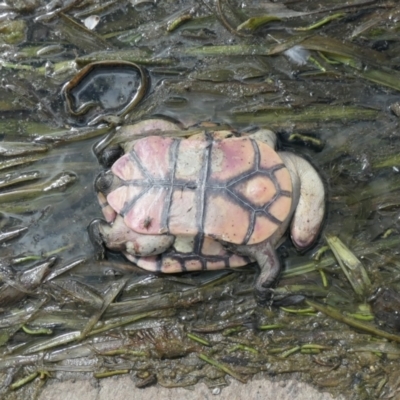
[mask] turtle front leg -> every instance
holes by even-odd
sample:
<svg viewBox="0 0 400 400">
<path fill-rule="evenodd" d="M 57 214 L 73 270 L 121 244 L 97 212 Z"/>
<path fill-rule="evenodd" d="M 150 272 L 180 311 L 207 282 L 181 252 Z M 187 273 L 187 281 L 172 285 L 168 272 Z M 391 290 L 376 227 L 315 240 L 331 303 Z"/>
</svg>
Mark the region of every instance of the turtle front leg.
<svg viewBox="0 0 400 400">
<path fill-rule="evenodd" d="M 294 197 L 293 203 L 296 208 L 292 219 L 291 228 L 291 237 L 293 242 L 298 249 L 307 249 L 316 239 L 319 233 L 325 214 L 325 191 L 323 183 L 318 173 L 309 162 L 291 153 L 279 153 L 292 176 L 293 192 Z M 295 197 L 299 197 L 297 202 Z"/>
<path fill-rule="evenodd" d="M 278 277 L 281 270 L 281 267 L 278 256 L 270 240 L 266 240 L 266 241 L 255 245 L 243 246 L 238 247 L 237 251 L 242 255 L 245 255 L 255 260 L 258 264 L 260 269 L 260 273 L 256 281 L 254 291 L 255 289 L 255 296 L 258 304 L 265 305 L 271 294 L 271 287 Z"/>
</svg>

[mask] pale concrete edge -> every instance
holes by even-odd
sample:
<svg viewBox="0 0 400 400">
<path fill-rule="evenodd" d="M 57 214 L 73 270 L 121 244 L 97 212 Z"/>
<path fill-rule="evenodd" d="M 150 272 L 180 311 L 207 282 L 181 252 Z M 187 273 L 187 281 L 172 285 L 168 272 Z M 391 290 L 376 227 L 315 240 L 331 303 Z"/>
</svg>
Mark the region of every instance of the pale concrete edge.
<svg viewBox="0 0 400 400">
<path fill-rule="evenodd" d="M 147 400 L 151 398 L 161 398 L 165 400 L 195 400 L 199 399 L 232 400 L 238 399 L 271 400 L 293 400 L 320 400 L 345 399 L 343 396 L 335 397 L 329 393 L 319 391 L 309 384 L 292 379 L 283 380 L 278 377 L 274 380 L 258 377 L 245 384 L 229 378 L 230 384 L 220 389 L 210 389 L 203 382 L 188 388 L 166 388 L 156 385 L 139 390 L 129 375 L 121 375 L 100 380 L 92 379 L 72 379 L 63 381 L 55 379 L 50 379 L 41 387 L 30 384 L 25 387 L 5 396 L 5 400 L 21 400 L 26 399 L 49 400 L 125 400 L 129 399 L 142 400 Z"/>
</svg>

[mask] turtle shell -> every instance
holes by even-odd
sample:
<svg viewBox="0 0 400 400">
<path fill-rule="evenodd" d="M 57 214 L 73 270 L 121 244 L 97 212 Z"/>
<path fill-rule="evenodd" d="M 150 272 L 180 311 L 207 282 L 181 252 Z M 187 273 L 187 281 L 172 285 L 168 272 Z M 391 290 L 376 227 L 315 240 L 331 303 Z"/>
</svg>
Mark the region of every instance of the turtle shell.
<svg viewBox="0 0 400 400">
<path fill-rule="evenodd" d="M 291 211 L 292 195 L 292 185 L 289 173 L 278 154 L 267 144 L 249 137 L 231 138 L 220 140 L 192 140 L 155 136 L 151 136 L 137 141 L 131 150 L 114 163 L 111 172 L 121 179 L 121 185 L 107 196 L 107 202 L 115 211 L 124 217 L 125 224 L 134 231 L 144 234 L 203 235 L 234 244 L 256 244 L 268 239 L 288 217 Z"/>
<path fill-rule="evenodd" d="M 140 267 L 149 271 L 167 273 L 174 273 L 187 271 L 210 270 L 214 270 L 240 267 L 250 263 L 253 259 L 235 254 L 226 249 L 218 242 L 209 237 L 204 237 L 199 240 L 196 235 L 193 239 L 193 247 L 189 246 L 185 249 L 175 243 L 169 250 L 160 254 L 153 256 L 134 256 L 128 253 L 124 253 L 126 257 Z M 195 245 L 201 243 L 200 249 Z"/>
</svg>

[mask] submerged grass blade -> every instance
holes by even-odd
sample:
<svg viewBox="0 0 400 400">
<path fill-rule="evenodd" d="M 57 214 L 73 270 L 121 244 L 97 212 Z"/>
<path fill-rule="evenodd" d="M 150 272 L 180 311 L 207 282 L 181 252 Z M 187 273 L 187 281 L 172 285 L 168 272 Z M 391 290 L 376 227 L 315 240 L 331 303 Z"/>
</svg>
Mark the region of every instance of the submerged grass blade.
<svg viewBox="0 0 400 400">
<path fill-rule="evenodd" d="M 371 282 L 365 269 L 361 262 L 343 243 L 337 236 L 326 236 L 326 240 L 339 264 L 343 272 L 349 281 L 357 295 L 362 296 L 366 296 L 369 294 L 371 287 Z"/>
<path fill-rule="evenodd" d="M 147 312 L 124 318 L 120 318 L 117 322 L 113 322 L 109 324 L 105 323 L 100 323 L 100 325 L 103 325 L 89 332 L 88 336 L 94 336 L 105 331 L 135 322 L 141 319 L 160 316 L 160 311 L 149 311 L 151 312 Z"/>
<path fill-rule="evenodd" d="M 49 281 L 66 272 L 79 265 L 84 263 L 86 260 L 86 258 L 81 258 L 77 260 L 76 260 L 54 270 L 45 278 L 43 282 L 45 282 Z"/>
<path fill-rule="evenodd" d="M 102 306 L 89 320 L 85 327 L 82 331 L 80 339 L 84 339 L 96 323 L 97 323 L 104 312 L 115 298 L 118 295 L 125 285 L 128 279 L 129 278 L 125 278 L 118 282 L 112 283 L 105 293 Z"/>
<path fill-rule="evenodd" d="M 341 18 L 346 15 L 343 13 L 337 13 L 328 16 L 306 27 L 302 27 L 294 28 L 294 30 L 301 31 L 306 31 L 315 29 L 320 27 L 328 23 L 333 20 Z"/>
<path fill-rule="evenodd" d="M 50 133 L 38 135 L 35 138 L 35 142 L 39 143 L 41 142 L 45 143 L 62 142 L 72 142 L 84 140 L 93 138 L 98 136 L 102 136 L 110 131 L 110 127 L 92 128 L 88 128 L 78 128 L 60 131 L 55 131 Z"/>
<path fill-rule="evenodd" d="M 113 376 L 118 375 L 130 373 L 128 369 L 124 369 L 122 370 L 115 370 L 111 371 L 101 372 L 94 373 L 94 377 L 97 378 L 104 378 Z"/>
<path fill-rule="evenodd" d="M 175 30 L 186 22 L 187 22 L 193 19 L 193 17 L 191 13 L 187 11 L 186 11 L 177 17 L 171 20 L 167 23 L 167 32 L 171 32 L 175 31 Z"/>
<path fill-rule="evenodd" d="M 211 346 L 210 342 L 203 338 L 198 336 L 191 333 L 189 333 L 187 334 L 188 338 L 189 338 L 194 341 L 206 346 Z"/>
<path fill-rule="evenodd" d="M 228 350 L 229 353 L 237 351 L 237 350 L 242 351 L 246 351 L 254 354 L 258 354 L 258 350 L 252 347 L 240 344 L 237 344 Z"/>
<path fill-rule="evenodd" d="M 30 354 L 47 350 L 55 347 L 73 342 L 81 338 L 81 331 L 72 331 L 67 333 L 58 335 L 52 338 L 45 340 L 41 342 L 27 347 L 23 352 L 23 354 Z M 125 318 L 121 318 L 116 322 L 108 324 L 105 322 L 100 324 L 103 325 L 96 329 L 91 330 L 88 334 L 88 336 L 94 336 L 100 333 L 140 320 L 149 317 L 155 317 L 159 315 L 158 311 L 153 312 L 143 313 L 132 316 Z"/>
<path fill-rule="evenodd" d="M 17 256 L 11 259 L 13 265 L 14 264 L 19 264 L 31 261 L 37 261 L 45 259 L 43 258 L 48 258 L 55 255 L 59 254 L 64 251 L 72 248 L 74 244 L 70 244 L 59 248 L 39 255 L 35 254 L 25 254 Z M 56 270 L 52 270 L 52 272 L 42 281 L 44 282 L 48 281 L 50 276 L 58 271 L 59 271 L 58 267 Z"/>
<path fill-rule="evenodd" d="M 200 359 L 210 364 L 229 375 L 243 383 L 247 383 L 247 379 L 239 375 L 231 369 L 226 366 L 223 364 L 209 357 L 202 353 L 201 353 L 197 355 Z"/>
<path fill-rule="evenodd" d="M 253 17 L 248 19 L 238 26 L 237 29 L 239 31 L 248 29 L 253 31 L 257 29 L 262 26 L 274 21 L 281 21 L 281 18 L 278 17 L 273 15 L 260 15 L 262 16 Z"/>
<path fill-rule="evenodd" d="M 60 191 L 64 191 L 68 187 L 77 181 L 78 178 L 76 174 L 69 172 L 63 172 L 49 180 L 49 181 L 28 186 L 28 188 L 11 190 L 6 192 L 0 193 L 0 203 L 12 202 L 30 199 L 40 196 L 49 192 Z"/>
<path fill-rule="evenodd" d="M 335 55 L 352 59 L 356 59 L 372 65 L 384 65 L 387 60 L 386 56 L 379 52 L 364 48 L 361 47 L 348 42 L 334 38 L 325 36 L 313 35 L 304 39 L 302 46 L 308 50 L 313 50 L 328 54 L 329 55 Z"/>
<path fill-rule="evenodd" d="M 83 50 L 89 52 L 99 50 L 103 50 L 111 48 L 111 44 L 107 43 L 102 37 L 91 31 L 84 26 L 73 19 L 64 13 L 60 13 L 59 26 L 60 30 L 62 34 L 70 43 Z"/>
<path fill-rule="evenodd" d="M 301 350 L 301 346 L 295 346 L 283 352 L 280 356 L 282 358 L 286 358 L 295 353 Z"/>
<path fill-rule="evenodd" d="M 0 177 L 0 189 L 2 189 L 6 187 L 27 182 L 33 181 L 39 179 L 43 177 L 42 173 L 38 171 L 31 171 L 33 172 L 15 173 L 7 173 L 1 176 Z"/>
<path fill-rule="evenodd" d="M 50 329 L 41 328 L 35 329 L 31 329 L 23 325 L 22 328 L 22 330 L 26 333 L 30 335 L 50 335 L 54 332 Z"/>
<path fill-rule="evenodd" d="M 385 155 L 384 157 L 380 158 L 374 162 L 373 161 L 372 167 L 377 169 L 381 168 L 394 167 L 399 165 L 400 163 L 400 154 L 397 153 L 390 156 Z"/>
<path fill-rule="evenodd" d="M 8 156 L 6 157 L 15 156 L 23 156 L 31 154 L 35 154 L 49 151 L 48 150 L 48 147 L 44 145 L 34 144 L 22 142 L 8 142 L 2 141 L 4 142 L 0 142 L 0 156 Z"/>
<path fill-rule="evenodd" d="M 4 356 L 0 357 L 0 370 L 2 369 L 13 368 L 22 366 L 27 365 L 38 365 L 36 364 L 43 360 L 43 355 L 39 354 L 40 355 L 20 356 L 22 355 L 10 356 Z"/>
<path fill-rule="evenodd" d="M 176 63 L 176 62 L 173 58 L 155 57 L 150 53 L 139 49 L 134 48 L 130 50 L 102 51 L 93 53 L 83 56 L 76 59 L 76 62 L 79 67 L 83 67 L 88 64 L 97 61 L 104 61 L 112 59 L 116 61 L 126 61 L 143 65 L 172 65 Z"/>
<path fill-rule="evenodd" d="M 9 159 L 1 160 L 0 163 L 0 170 L 11 168 L 22 165 L 26 165 L 44 158 L 45 154 L 34 154 L 36 155 L 32 155 L 23 157 L 18 157 Z"/>
<path fill-rule="evenodd" d="M 31 345 L 23 351 L 23 354 L 27 354 L 27 355 L 39 352 L 46 350 L 65 344 L 67 344 L 76 340 L 80 337 L 81 331 L 73 331 L 61 334 L 36 344 Z"/>
<path fill-rule="evenodd" d="M 294 309 L 286 307 L 280 307 L 280 309 L 286 312 L 301 315 L 305 315 L 303 314 L 309 315 L 313 313 L 314 313 L 314 309 L 310 307 L 303 309 Z"/>
<path fill-rule="evenodd" d="M 358 73 L 363 78 L 381 85 L 386 86 L 395 90 L 400 91 L 400 74 L 396 71 L 391 71 L 389 72 L 381 70 L 375 69 L 364 69 Z"/>
<path fill-rule="evenodd" d="M 323 122 L 335 120 L 375 120 L 379 114 L 379 111 L 365 108 L 350 106 L 330 106 L 311 106 L 303 109 L 297 110 L 290 108 L 282 108 L 258 111 L 243 111 L 239 110 L 232 112 L 232 119 L 238 123 L 250 123 L 259 124 L 263 123 L 268 124 L 283 124 L 290 120 L 291 124 L 299 122 Z"/>
<path fill-rule="evenodd" d="M 0 328 L 16 327 L 20 328 L 23 325 L 29 322 L 34 316 L 48 300 L 47 298 L 43 298 L 43 299 L 33 304 L 29 304 L 23 309 L 9 310 L 8 315 L 0 318 Z"/>
<path fill-rule="evenodd" d="M 40 372 L 38 371 L 37 371 L 19 380 L 10 385 L 10 389 L 13 390 L 15 390 L 34 380 L 35 378 L 39 376 Z"/>
<path fill-rule="evenodd" d="M 256 329 L 263 330 L 268 330 L 281 329 L 285 328 L 285 326 L 281 324 L 271 324 L 269 325 L 261 325 Z"/>
<path fill-rule="evenodd" d="M 27 227 L 24 227 L 20 228 L 15 228 L 5 232 L 0 232 L 0 244 L 13 239 L 17 237 L 22 233 L 26 231 L 27 231 L 28 228 Z"/>
<path fill-rule="evenodd" d="M 363 331 L 379 337 L 382 337 L 395 342 L 400 343 L 400 336 L 393 334 L 387 332 L 373 326 L 345 316 L 337 310 L 330 306 L 325 306 L 311 300 L 304 301 L 310 306 L 336 320 L 344 323 L 354 328 L 359 329 Z"/>
<path fill-rule="evenodd" d="M 224 45 L 208 46 L 187 48 L 183 50 L 183 54 L 194 56 L 235 56 L 250 55 L 254 56 L 259 55 L 264 55 L 266 56 L 279 54 L 296 45 L 303 42 L 308 36 L 297 35 L 297 36 L 289 38 L 289 39 L 278 44 L 272 43 L 274 44 L 252 45 L 243 44 L 237 45 Z"/>
<path fill-rule="evenodd" d="M 378 341 L 374 342 L 358 343 L 348 350 L 346 351 L 353 352 L 367 352 L 382 353 L 391 354 L 395 355 L 400 356 L 400 350 L 399 346 L 393 343 Z"/>
</svg>

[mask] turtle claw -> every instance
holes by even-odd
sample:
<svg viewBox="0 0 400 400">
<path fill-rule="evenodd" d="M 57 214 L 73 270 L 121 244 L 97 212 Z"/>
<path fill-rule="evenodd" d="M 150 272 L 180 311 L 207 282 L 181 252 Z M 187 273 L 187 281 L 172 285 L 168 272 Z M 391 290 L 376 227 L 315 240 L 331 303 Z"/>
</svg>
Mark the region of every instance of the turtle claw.
<svg viewBox="0 0 400 400">
<path fill-rule="evenodd" d="M 91 241 L 94 248 L 94 252 L 96 260 L 103 260 L 105 257 L 105 249 L 103 239 L 100 230 L 99 225 L 105 223 L 103 220 L 99 219 L 94 219 L 89 225 L 87 229 L 88 229 L 89 237 Z"/>
<path fill-rule="evenodd" d="M 269 304 L 272 304 L 274 296 L 274 289 L 272 288 L 263 288 L 263 289 L 256 287 L 255 291 L 254 292 L 257 304 L 264 307 Z"/>
</svg>

